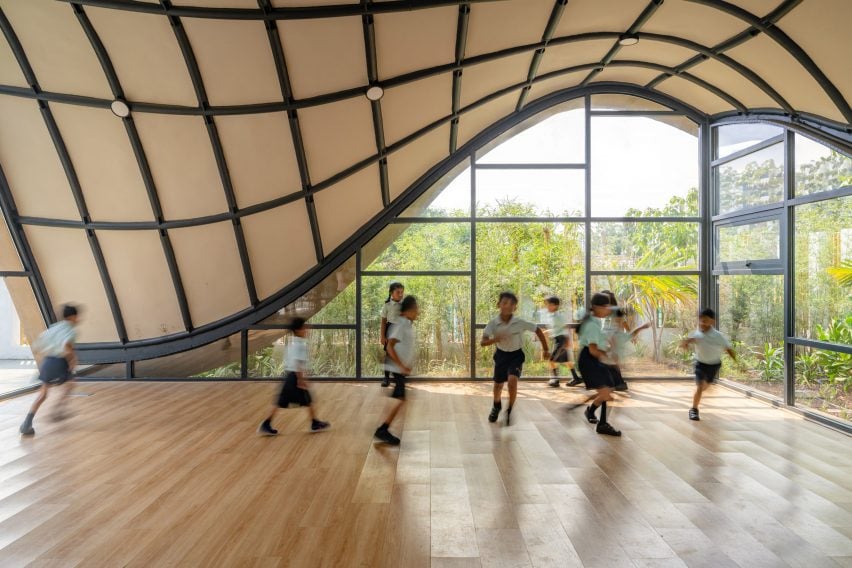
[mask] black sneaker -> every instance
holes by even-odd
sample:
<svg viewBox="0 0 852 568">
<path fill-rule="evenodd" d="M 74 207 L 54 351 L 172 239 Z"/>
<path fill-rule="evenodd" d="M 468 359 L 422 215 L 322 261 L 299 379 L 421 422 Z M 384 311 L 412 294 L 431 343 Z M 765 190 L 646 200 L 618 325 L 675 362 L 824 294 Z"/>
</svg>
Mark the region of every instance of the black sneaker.
<svg viewBox="0 0 852 568">
<path fill-rule="evenodd" d="M 589 405 L 584 413 L 589 423 L 596 424 L 598 423 L 598 419 L 595 415 L 595 411 L 593 407 Z"/>
<path fill-rule="evenodd" d="M 582 385 L 583 383 L 582 379 L 575 378 L 570 381 L 571 382 L 566 383 L 567 385 L 572 387 Z"/>
<path fill-rule="evenodd" d="M 623 391 L 628 391 L 628 385 L 625 383 L 620 383 L 622 384 L 617 385 L 614 390 L 616 391 L 625 392 Z"/>
<path fill-rule="evenodd" d="M 257 433 L 263 436 L 274 436 L 278 434 L 278 431 L 271 427 L 271 423 L 267 420 L 262 423 L 257 429 Z"/>
<path fill-rule="evenodd" d="M 382 428 L 378 428 L 373 436 L 379 440 L 390 445 L 399 445 L 401 440 L 389 432 L 389 430 Z"/>
<path fill-rule="evenodd" d="M 689 419 L 694 421 L 698 421 L 700 420 L 699 416 L 699 412 L 697 408 L 691 408 L 689 411 Z"/>
<path fill-rule="evenodd" d="M 499 407 L 493 406 L 491 411 L 488 417 L 488 421 L 492 423 L 496 422 L 498 418 L 501 408 Z"/>
<path fill-rule="evenodd" d="M 387 387 L 390 385 L 390 381 L 389 377 L 384 377 L 381 384 L 382 387 Z"/>
<path fill-rule="evenodd" d="M 548 384 L 549 387 L 553 387 L 556 388 L 560 387 L 560 383 L 558 379 L 551 379 Z"/>
<path fill-rule="evenodd" d="M 507 408 L 506 417 L 506 426 L 509 426 L 510 424 L 510 416 L 512 411 L 512 407 L 511 406 Z"/>
<path fill-rule="evenodd" d="M 35 435 L 35 431 L 31 423 L 26 422 L 21 425 L 20 429 L 20 433 L 24 436 L 31 436 Z"/>
<path fill-rule="evenodd" d="M 596 432 L 599 434 L 619 437 L 623 434 L 606 422 L 604 423 L 599 423 L 596 428 Z"/>
<path fill-rule="evenodd" d="M 311 432 L 319 432 L 330 428 L 330 423 L 318 420 L 313 420 L 311 426 Z"/>
</svg>

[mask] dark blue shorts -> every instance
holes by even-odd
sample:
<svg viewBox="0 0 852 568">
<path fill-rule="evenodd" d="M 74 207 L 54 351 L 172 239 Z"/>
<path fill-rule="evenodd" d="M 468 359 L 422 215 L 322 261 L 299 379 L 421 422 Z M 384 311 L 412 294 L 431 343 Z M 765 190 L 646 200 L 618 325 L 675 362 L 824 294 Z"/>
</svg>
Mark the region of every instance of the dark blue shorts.
<svg viewBox="0 0 852 568">
<path fill-rule="evenodd" d="M 44 383 L 50 385 L 60 385 L 70 380 L 71 374 L 67 359 L 63 357 L 47 357 L 43 360 L 39 370 L 39 380 Z"/>
<path fill-rule="evenodd" d="M 696 383 L 705 382 L 712 384 L 718 377 L 721 366 L 721 363 L 717 364 L 709 364 L 696 361 L 694 369 Z"/>
<path fill-rule="evenodd" d="M 525 360 L 525 356 L 522 349 L 510 352 L 503 351 L 498 348 L 495 352 L 493 359 L 494 363 L 494 369 L 493 380 L 497 383 L 506 383 L 510 375 L 520 378 Z"/>
</svg>

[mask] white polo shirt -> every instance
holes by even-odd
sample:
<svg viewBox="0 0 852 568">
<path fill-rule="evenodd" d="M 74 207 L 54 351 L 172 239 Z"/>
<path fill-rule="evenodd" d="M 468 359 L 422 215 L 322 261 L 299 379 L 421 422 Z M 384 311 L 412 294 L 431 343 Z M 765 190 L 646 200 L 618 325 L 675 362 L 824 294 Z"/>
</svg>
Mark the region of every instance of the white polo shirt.
<svg viewBox="0 0 852 568">
<path fill-rule="evenodd" d="M 505 322 L 498 316 L 489 321 L 484 330 L 484 336 L 491 338 L 498 338 L 496 345 L 499 350 L 509 352 L 516 351 L 522 348 L 523 343 L 522 341 L 524 332 L 534 332 L 537 328 L 536 324 L 516 317 L 513 315 L 509 321 Z"/>
<path fill-rule="evenodd" d="M 383 305 L 381 311 L 381 317 L 391 324 L 397 324 L 402 319 L 401 315 L 401 302 L 390 300 Z"/>
<path fill-rule="evenodd" d="M 713 365 L 721 363 L 721 356 L 726 350 L 731 348 L 731 344 L 726 336 L 714 328 L 712 328 L 706 332 L 696 330 L 689 334 L 689 339 L 694 339 L 695 351 L 695 359 L 699 362 Z"/>
<path fill-rule="evenodd" d="M 412 370 L 417 356 L 416 331 L 410 319 L 401 316 L 391 329 L 388 340 L 396 340 L 393 346 L 394 350 L 402 363 Z M 387 357 L 385 367 L 386 371 L 402 374 L 402 371 L 396 363 L 389 357 Z"/>
</svg>

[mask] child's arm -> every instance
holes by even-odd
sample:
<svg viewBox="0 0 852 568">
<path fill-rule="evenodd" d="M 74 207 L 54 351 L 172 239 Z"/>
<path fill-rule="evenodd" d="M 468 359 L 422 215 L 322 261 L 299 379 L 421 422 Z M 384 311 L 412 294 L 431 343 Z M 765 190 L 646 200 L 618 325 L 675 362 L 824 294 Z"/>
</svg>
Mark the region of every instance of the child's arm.
<svg viewBox="0 0 852 568">
<path fill-rule="evenodd" d="M 297 387 L 301 389 L 308 389 L 309 384 L 306 375 L 303 371 L 296 371 L 297 381 Z"/>
<path fill-rule="evenodd" d="M 630 333 L 631 339 L 635 338 L 638 334 L 640 332 L 646 329 L 650 328 L 650 322 L 647 322 L 642 325 L 638 327 Z"/>
<path fill-rule="evenodd" d="M 411 369 L 404 364 L 399 357 L 395 349 L 395 345 L 400 341 L 394 338 L 390 338 L 387 343 L 387 354 L 390 359 L 397 365 L 404 375 L 408 375 L 411 373 Z"/>
<path fill-rule="evenodd" d="M 483 335 L 480 344 L 483 347 L 485 347 L 496 344 L 499 340 L 499 338 L 495 337 L 489 337 L 488 335 L 484 334 Z"/>
<path fill-rule="evenodd" d="M 731 348 L 727 348 L 726 351 L 733 361 L 735 361 L 737 360 L 735 351 Z"/>
<path fill-rule="evenodd" d="M 381 320 L 380 337 L 380 341 L 383 346 L 387 344 L 388 341 L 386 335 L 387 321 L 387 317 L 382 317 Z"/>
<path fill-rule="evenodd" d="M 545 334 L 541 328 L 536 327 L 535 332 L 538 338 L 542 345 L 543 355 L 546 356 L 548 352 L 548 346 L 547 339 Z"/>
<path fill-rule="evenodd" d="M 607 353 L 599 349 L 597 343 L 592 343 L 588 345 L 590 354 L 597 359 L 601 359 Z"/>
<path fill-rule="evenodd" d="M 72 343 L 66 343 L 64 358 L 65 357 L 68 363 L 69 371 L 73 374 L 74 370 L 77 365 L 77 359 L 76 352 L 74 348 Z"/>
<path fill-rule="evenodd" d="M 683 349 L 688 349 L 691 345 L 695 343 L 696 339 L 691 337 L 688 337 L 681 342 L 680 347 Z"/>
</svg>

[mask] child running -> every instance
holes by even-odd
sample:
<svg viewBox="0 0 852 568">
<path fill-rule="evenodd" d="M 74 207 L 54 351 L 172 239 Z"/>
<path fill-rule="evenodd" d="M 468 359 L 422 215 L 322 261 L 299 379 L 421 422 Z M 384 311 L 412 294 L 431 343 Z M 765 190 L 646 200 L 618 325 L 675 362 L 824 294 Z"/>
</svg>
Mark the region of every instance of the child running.
<svg viewBox="0 0 852 568">
<path fill-rule="evenodd" d="M 610 338 L 610 349 L 604 361 L 609 367 L 615 386 L 615 391 L 628 391 L 628 386 L 622 375 L 621 366 L 626 357 L 628 345 L 642 331 L 650 327 L 649 321 L 631 331 L 627 321 L 628 309 L 616 307 L 612 309 L 609 324 L 604 327 L 604 331 Z M 610 296 L 610 303 L 614 298 Z"/>
<path fill-rule="evenodd" d="M 585 412 L 586 419 L 593 424 L 597 424 L 596 431 L 600 434 L 614 436 L 621 436 L 621 432 L 612 427 L 607 421 L 606 410 L 606 403 L 613 400 L 612 393 L 615 386 L 610 369 L 603 361 L 609 348 L 609 340 L 602 327 L 594 318 L 605 318 L 611 313 L 608 295 L 597 293 L 592 297 L 590 312 L 585 315 L 580 325 L 579 336 L 579 343 L 581 350 L 578 360 L 578 367 L 587 389 L 596 390 L 597 394 Z M 598 408 L 602 409 L 599 420 L 595 414 Z"/>
<path fill-rule="evenodd" d="M 553 347 L 549 361 L 552 377 L 549 382 L 549 386 L 555 388 L 560 386 L 558 369 L 560 364 L 565 364 L 573 371 L 573 349 L 570 339 L 570 332 L 563 314 L 560 310 L 561 300 L 555 296 L 551 296 L 545 299 L 549 327 L 548 334 L 553 341 Z"/>
<path fill-rule="evenodd" d="M 402 283 L 394 281 L 390 284 L 389 289 L 388 296 L 381 310 L 381 319 L 380 340 L 384 350 L 387 352 L 387 343 L 391 327 L 398 322 L 400 315 L 400 303 L 403 298 L 404 292 L 404 287 Z M 387 370 L 385 370 L 382 384 L 383 388 L 389 386 L 391 373 Z M 387 368 L 387 356 L 384 364 Z"/>
<path fill-rule="evenodd" d="M 64 391 L 51 416 L 56 421 L 62 420 L 68 417 L 64 407 L 73 388 L 73 372 L 78 361 L 74 347 L 77 334 L 75 327 L 79 324 L 79 310 L 75 305 L 67 304 L 62 307 L 62 320 L 53 324 L 39 336 L 32 346 L 35 353 L 43 357 L 39 370 L 39 379 L 42 384 L 38 394 L 20 428 L 20 433 L 25 436 L 35 435 L 33 424 L 34 417 L 42 404 L 47 398 L 50 386 L 64 385 Z"/>
<path fill-rule="evenodd" d="M 535 332 L 542 345 L 543 353 L 548 353 L 547 338 L 542 330 L 533 323 L 513 316 L 519 300 L 513 292 L 504 292 L 500 294 L 497 306 L 500 311 L 499 315 L 491 320 L 485 327 L 480 345 L 484 347 L 497 344 L 494 356 L 494 369 L 493 406 L 488 418 L 489 422 L 496 422 L 502 407 L 501 397 L 504 383 L 509 382 L 509 404 L 506 414 L 506 425 L 510 425 L 510 417 L 517 395 L 517 387 L 525 358 L 522 348 L 523 332 Z"/>
<path fill-rule="evenodd" d="M 419 317 L 419 307 L 415 297 L 410 295 L 403 298 L 400 304 L 400 317 L 397 322 L 392 328 L 386 344 L 388 357 L 386 368 L 392 375 L 395 382 L 391 397 L 397 399 L 396 403 L 391 407 L 383 423 L 375 432 L 375 438 L 390 445 L 399 445 L 401 440 L 390 432 L 389 428 L 405 401 L 405 392 L 406 378 L 411 375 L 417 352 L 416 334 L 413 322 Z"/>
<path fill-rule="evenodd" d="M 723 352 L 728 353 L 732 360 L 736 360 L 736 355 L 728 338 L 715 328 L 716 314 L 712 309 L 706 308 L 699 313 L 698 324 L 698 329 L 692 332 L 681 344 L 684 349 L 694 346 L 695 371 L 696 389 L 693 399 L 693 405 L 688 414 L 690 420 L 700 421 L 698 409 L 703 393 L 717 379 L 721 366 L 721 357 Z"/>
<path fill-rule="evenodd" d="M 293 334 L 293 338 L 287 348 L 285 356 L 285 372 L 277 402 L 272 408 L 269 415 L 261 424 L 258 429 L 258 433 L 265 436 L 273 436 L 278 434 L 277 430 L 272 427 L 272 421 L 277 412 L 278 408 L 288 408 L 292 403 L 307 408 L 311 423 L 311 432 L 318 432 L 329 428 L 330 424 L 317 419 L 314 409 L 312 396 L 309 391 L 309 384 L 306 376 L 308 364 L 308 348 L 306 320 L 295 316 L 289 323 L 287 327 Z"/>
</svg>

